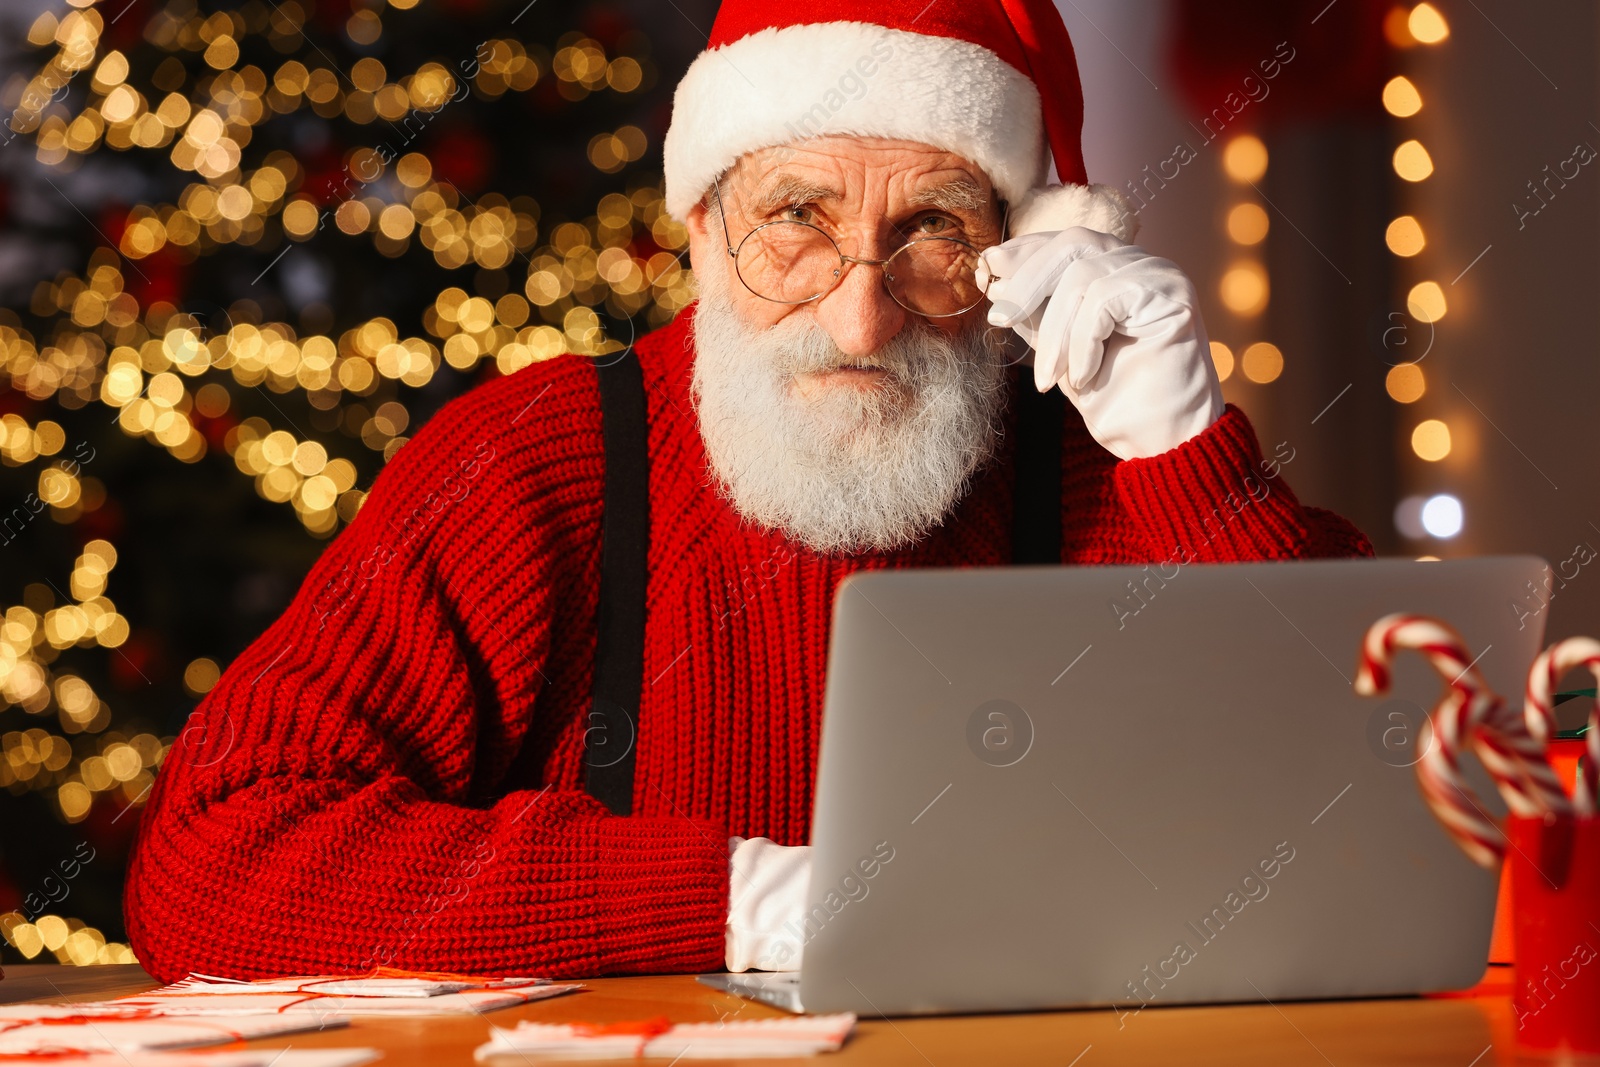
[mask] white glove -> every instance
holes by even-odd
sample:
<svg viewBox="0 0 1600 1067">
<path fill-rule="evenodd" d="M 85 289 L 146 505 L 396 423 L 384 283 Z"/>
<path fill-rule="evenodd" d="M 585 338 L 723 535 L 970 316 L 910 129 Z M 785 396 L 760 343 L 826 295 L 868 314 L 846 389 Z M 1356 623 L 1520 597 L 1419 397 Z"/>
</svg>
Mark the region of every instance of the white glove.
<svg viewBox="0 0 1600 1067">
<path fill-rule="evenodd" d="M 982 253 L 977 282 L 991 302 L 989 325 L 1012 328 L 1035 349 L 1033 364 L 1036 388 L 1042 393 L 1057 384 L 1083 415 L 1087 428 L 1101 445 L 1123 460 L 1160 455 L 1199 434 L 1223 416 L 1224 402 L 1192 283 L 1175 264 L 1103 233 L 1077 227 L 1021 235 Z"/>
<path fill-rule="evenodd" d="M 781 846 L 768 839 L 731 837 L 730 842 L 730 906 L 725 935 L 725 966 L 730 973 L 751 970 L 791 971 L 800 969 L 803 946 L 804 917 L 810 874 L 810 846 Z"/>
</svg>

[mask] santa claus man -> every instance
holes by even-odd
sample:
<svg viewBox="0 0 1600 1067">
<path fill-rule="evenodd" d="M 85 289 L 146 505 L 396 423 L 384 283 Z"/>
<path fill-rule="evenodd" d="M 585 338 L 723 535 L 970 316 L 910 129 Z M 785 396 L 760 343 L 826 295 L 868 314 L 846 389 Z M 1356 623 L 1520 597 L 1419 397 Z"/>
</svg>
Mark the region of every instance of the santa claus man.
<svg viewBox="0 0 1600 1067">
<path fill-rule="evenodd" d="M 555 358 L 489 384 L 450 404 L 394 457 L 354 522 L 324 552 L 287 612 L 229 667 L 172 747 L 145 809 L 125 893 L 129 938 L 144 967 L 164 981 L 192 971 L 240 977 L 400 968 L 561 975 L 796 967 L 831 601 L 845 575 L 872 568 L 1032 563 L 1161 563 L 1372 554 L 1367 538 L 1339 516 L 1298 503 L 1238 408 L 1223 403 L 1191 282 L 1171 263 L 1130 244 L 1136 222 L 1117 193 L 1087 184 L 1078 142 L 1082 108 L 1071 44 L 1050 0 L 815 0 L 802 6 L 726 0 L 707 46 L 679 86 L 665 149 L 667 208 L 686 224 L 701 301 L 619 359 Z"/>
</svg>

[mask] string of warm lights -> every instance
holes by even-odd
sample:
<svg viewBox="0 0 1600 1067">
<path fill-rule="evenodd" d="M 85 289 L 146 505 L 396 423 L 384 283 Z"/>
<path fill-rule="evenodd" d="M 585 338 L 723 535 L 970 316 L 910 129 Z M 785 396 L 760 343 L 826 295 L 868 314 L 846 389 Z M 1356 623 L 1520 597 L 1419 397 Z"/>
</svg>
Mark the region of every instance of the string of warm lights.
<svg viewBox="0 0 1600 1067">
<path fill-rule="evenodd" d="M 1224 217 L 1224 228 L 1235 252 L 1219 283 L 1219 296 L 1225 308 L 1239 321 L 1241 332 L 1264 313 L 1271 297 L 1269 274 L 1258 252 L 1270 231 L 1270 217 L 1257 196 L 1251 195 L 1266 173 L 1270 159 L 1265 144 L 1256 135 L 1247 133 L 1232 137 L 1221 152 L 1221 166 L 1233 192 L 1233 200 Z M 1247 380 L 1262 385 L 1276 380 L 1283 372 L 1283 354 L 1275 344 L 1259 339 L 1245 346 L 1237 357 L 1225 342 L 1211 341 L 1212 356 L 1220 380 L 1227 380 L 1237 368 Z"/>
<path fill-rule="evenodd" d="M 114 256 L 102 256 L 85 279 L 69 275 L 40 284 L 32 311 L 68 314 L 76 331 L 43 354 L 19 324 L 0 322 L 6 369 L 38 400 L 76 383 L 75 407 L 95 397 L 118 409 L 123 431 L 158 443 L 182 461 L 195 462 L 208 450 L 194 416 L 215 418 L 229 411 L 230 392 L 213 382 L 191 391 L 184 379 L 228 369 L 238 385 L 280 392 L 301 387 L 314 408 L 328 412 L 376 391 L 384 379 L 415 388 L 427 384 L 442 362 L 465 372 L 490 357 L 503 374 L 568 351 L 597 355 L 610 347 L 595 306 L 621 319 L 644 313 L 648 325 L 659 325 L 692 299 L 692 284 L 677 255 L 687 240 L 653 185 L 604 197 L 589 220 L 556 225 L 546 246 L 535 247 L 540 211 L 531 198 L 488 195 L 465 207 L 450 184 L 434 180 L 428 157 L 413 151 L 394 161 L 389 203 L 377 194 L 349 197 L 330 214 L 344 235 L 370 234 L 381 254 L 401 256 L 414 234 L 442 267 L 504 268 L 520 255 L 528 264 L 524 293 L 503 293 L 493 303 L 450 286 L 430 306 L 423 323 L 437 340 L 398 337 L 394 323 L 378 317 L 339 336 L 299 338 L 288 324 L 243 322 L 209 337 L 194 318 L 159 300 L 143 310 L 127 292 Z M 161 147 L 176 138 L 172 163 L 208 179 L 186 187 L 177 204 L 134 206 L 119 244 L 130 261 L 170 248 L 185 258 L 204 256 L 221 243 L 259 243 L 275 217 L 289 240 L 308 241 L 323 228 L 316 191 L 296 192 L 306 178 L 292 155 L 276 151 L 247 174 L 237 164 L 252 125 L 306 105 L 359 122 L 394 117 L 440 105 L 458 91 L 454 74 L 435 62 L 391 84 L 380 61 L 367 56 L 353 64 L 346 93 L 331 71 L 288 60 L 270 79 L 253 65 L 234 72 L 242 17 L 236 11 L 174 23 L 165 12 L 149 36 L 159 47 L 203 49 L 207 65 L 223 69 L 204 87 L 212 106 L 196 109 L 174 90 L 153 110 L 126 82 L 128 60 L 113 50 L 94 69 L 91 100 L 75 118 L 49 113 L 37 122 L 36 150 L 44 163 L 98 147 Z M 361 505 L 354 466 L 255 418 L 230 431 L 225 446 L 265 499 L 292 505 L 309 532 L 327 537 Z M 608 59 L 598 42 L 569 34 L 551 56 L 502 39 L 480 47 L 474 86 L 487 97 L 531 88 L 548 67 L 571 99 L 606 87 L 626 94 L 644 85 L 645 66 L 633 56 Z M 32 26 L 29 41 L 61 43 L 57 66 L 79 66 L 98 40 L 99 14 L 91 7 L 60 19 L 47 12 Z M 392 400 L 371 411 L 356 403 L 345 412 L 362 442 L 391 458 L 410 417 Z M 642 130 L 627 126 L 591 139 L 588 155 L 596 169 L 609 173 L 641 155 L 647 146 Z M 345 173 L 367 177 L 385 170 L 381 154 L 362 147 L 347 159 Z M 632 255 L 638 228 L 660 249 L 644 258 Z M 242 301 L 230 318 L 254 318 L 252 302 Z M 181 87 L 181 67 L 165 81 Z"/>
<path fill-rule="evenodd" d="M 60 653 L 80 644 L 118 648 L 129 637 L 128 623 L 105 593 L 118 556 L 114 547 L 104 540 L 90 540 L 78 557 L 69 580 L 72 603 L 56 606 L 54 592 L 41 582 L 28 585 L 23 603 L 5 610 L 0 628 L 0 700 L 37 716 L 55 705 L 62 736 L 38 726 L 0 734 L 0 787 L 14 794 L 35 790 L 53 794 L 64 822 L 83 822 L 97 796 L 115 796 L 123 809 L 142 802 L 173 739 L 143 732 L 130 736 L 110 729 L 111 710 L 87 681 L 70 672 L 50 670 Z M 0 915 L 0 934 L 30 960 L 46 950 L 59 962 L 80 965 L 137 962 L 125 943 L 109 942 L 101 931 L 76 918 L 14 910 Z M 7 432 L 6 462 L 25 463 L 26 450 L 55 446 L 61 427 L 45 420 L 30 429 L 16 416 L 7 415 L 3 426 Z M 44 475 L 58 468 L 44 468 L 39 495 L 44 498 Z"/>
<path fill-rule="evenodd" d="M 34 959 L 47 950 L 59 963 L 78 966 L 138 963 L 137 959 L 125 943 L 108 942 L 101 931 L 74 918 L 65 918 L 52 914 L 41 915 L 32 922 L 20 921 L 20 913 L 12 912 L 0 916 L 0 933 L 28 959 Z"/>
<path fill-rule="evenodd" d="M 69 171 L 94 152 L 144 153 L 194 179 L 169 202 L 136 203 L 78 273 L 64 272 L 39 283 L 23 316 L 0 309 L 0 385 L 68 412 L 99 404 L 114 411 L 117 430 L 192 464 L 220 446 L 261 498 L 291 507 L 308 534 L 325 539 L 354 517 L 364 500 L 363 473 L 394 456 L 414 423 L 407 396 L 447 369 L 470 374 L 487 364 L 506 374 L 565 352 L 598 355 L 618 349 L 603 320 L 638 320 L 643 330 L 665 323 L 693 297 L 692 280 L 680 259 L 688 235 L 667 215 L 659 185 L 639 182 L 601 197 L 586 219 L 549 219 L 532 196 L 467 195 L 435 172 L 434 160 L 412 146 L 437 115 L 469 98 L 486 101 L 539 88 L 570 104 L 602 93 L 623 97 L 650 88 L 656 75 L 642 34 L 623 34 L 612 51 L 582 32 L 567 33 L 549 47 L 508 39 L 487 39 L 469 56 L 395 72 L 375 55 L 363 55 L 344 70 L 308 39 L 312 12 L 302 0 L 204 14 L 180 0 L 149 16 L 136 54 L 106 48 L 99 0 L 68 0 L 69 10 L 38 15 L 26 42 L 48 54 L 27 82 L 6 84 L 7 139 L 29 139 L 40 164 Z M 113 729 L 110 706 L 59 658 L 72 649 L 120 650 L 131 626 L 105 593 L 118 553 L 106 540 L 90 540 L 71 571 L 69 599 L 42 580 L 26 586 L 20 605 L 0 608 L 0 705 L 54 720 L 0 735 L 0 789 L 48 795 L 64 823 L 83 822 L 100 798 L 115 796 L 119 808 L 141 805 L 173 738 Z M 425 302 L 416 337 L 381 315 L 340 330 L 271 320 L 247 297 L 204 316 L 178 298 L 144 297 L 129 277 L 159 263 L 192 264 L 229 246 L 246 246 L 273 262 L 312 242 L 361 241 L 389 259 L 418 254 L 474 280 L 445 286 Z M 107 493 L 54 419 L 0 415 L 0 464 L 39 467 L 36 519 L 68 526 L 105 505 Z M 63 963 L 132 962 L 132 953 L 80 920 L 27 908 L 0 915 L 0 935 L 30 959 L 47 952 Z M 297 112 L 374 128 L 372 144 L 345 153 L 331 182 L 288 151 L 251 149 L 260 126 Z M 620 174 L 651 147 L 640 126 L 607 123 L 583 147 L 596 176 Z M 274 418 L 239 416 L 250 390 L 301 395 L 310 408 L 310 435 Z M 348 16 L 343 31 L 367 52 L 418 0 L 392 0 Z M 184 669 L 184 689 L 199 698 L 216 684 L 221 667 L 203 656 Z M 268 54 L 251 37 L 282 57 L 259 67 L 244 57 Z M 370 451 L 339 455 L 342 436 Z"/>
<path fill-rule="evenodd" d="M 1431 331 L 1447 315 L 1448 305 L 1443 288 L 1436 280 L 1419 276 L 1418 264 L 1428 246 L 1420 205 L 1392 220 L 1385 230 L 1386 247 L 1403 262 L 1402 274 L 1413 279 L 1406 296 L 1407 315 Z M 1460 498 L 1446 492 L 1405 496 L 1396 507 L 1395 520 L 1399 532 L 1409 539 L 1450 539 L 1459 534 L 1464 523 Z M 1391 46 L 1402 52 L 1419 46 L 1437 46 L 1449 37 L 1449 24 L 1431 2 L 1393 8 L 1385 20 L 1385 35 Z M 1389 396 L 1400 405 L 1413 405 L 1428 395 L 1427 375 L 1419 362 L 1433 346 L 1419 337 L 1407 337 L 1405 343 L 1417 350 L 1416 359 L 1396 364 L 1387 372 L 1385 384 Z M 1394 150 L 1391 165 L 1413 200 L 1434 172 L 1434 162 L 1425 145 L 1416 137 L 1406 137 Z M 1413 425 L 1408 438 L 1411 454 L 1430 466 L 1452 454 L 1450 425 L 1441 418 L 1422 418 Z M 1382 103 L 1387 112 L 1401 123 L 1419 114 L 1425 105 L 1422 94 L 1412 79 L 1403 74 L 1390 78 L 1382 91 Z"/>
</svg>

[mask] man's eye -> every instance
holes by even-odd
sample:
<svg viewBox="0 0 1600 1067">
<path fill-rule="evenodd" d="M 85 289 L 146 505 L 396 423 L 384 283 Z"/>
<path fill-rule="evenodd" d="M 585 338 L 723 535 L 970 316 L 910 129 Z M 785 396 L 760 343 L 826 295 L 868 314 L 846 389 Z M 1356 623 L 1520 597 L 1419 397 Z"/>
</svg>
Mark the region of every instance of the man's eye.
<svg viewBox="0 0 1600 1067">
<path fill-rule="evenodd" d="M 956 229 L 956 224 L 950 218 L 940 215 L 929 215 L 921 218 L 917 223 L 916 230 L 919 235 L 948 235 Z"/>
<path fill-rule="evenodd" d="M 784 220 L 809 224 L 815 222 L 815 213 L 810 207 L 802 205 L 796 205 L 783 208 L 781 215 Z"/>
</svg>

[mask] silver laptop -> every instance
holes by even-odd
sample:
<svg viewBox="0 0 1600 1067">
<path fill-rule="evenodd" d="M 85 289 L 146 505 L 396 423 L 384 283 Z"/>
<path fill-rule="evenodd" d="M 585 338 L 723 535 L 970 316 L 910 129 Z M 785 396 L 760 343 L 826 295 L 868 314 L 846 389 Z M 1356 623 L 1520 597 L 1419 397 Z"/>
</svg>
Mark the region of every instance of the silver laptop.
<svg viewBox="0 0 1600 1067">
<path fill-rule="evenodd" d="M 1548 564 L 1532 555 L 1435 562 L 1383 559 L 1134 567 L 1048 567 L 872 571 L 847 578 L 835 599 L 814 822 L 810 909 L 800 973 L 705 976 L 703 981 L 795 1011 L 892 1015 L 1117 1006 L 1127 1021 L 1148 1007 L 1171 1004 L 1395 995 L 1469 987 L 1484 974 L 1498 878 L 1468 861 L 1423 804 L 1413 766 L 1432 738 L 1424 722 L 1444 683 L 1415 652 L 1399 656 L 1389 696 L 1361 698 L 1352 689 L 1362 635 L 1379 616 L 1402 610 L 1438 616 L 1459 629 L 1495 691 L 1518 699 L 1543 635 L 1544 614 L 1529 615 L 1528 588 L 1542 588 Z M 1505 810 L 1475 761 L 1469 774 L 1491 815 Z"/>
</svg>

